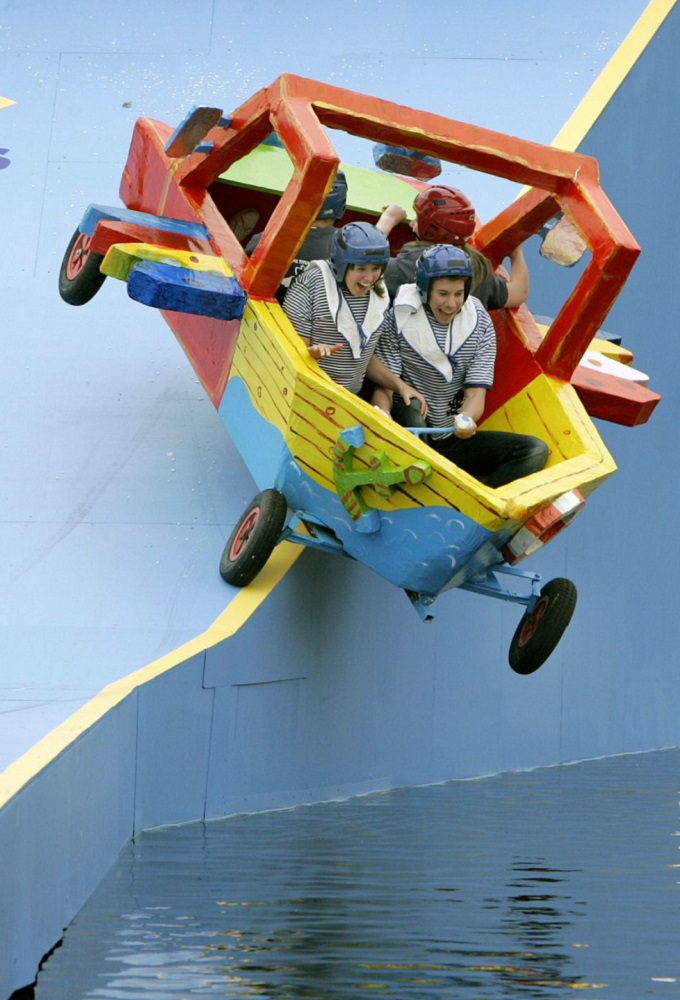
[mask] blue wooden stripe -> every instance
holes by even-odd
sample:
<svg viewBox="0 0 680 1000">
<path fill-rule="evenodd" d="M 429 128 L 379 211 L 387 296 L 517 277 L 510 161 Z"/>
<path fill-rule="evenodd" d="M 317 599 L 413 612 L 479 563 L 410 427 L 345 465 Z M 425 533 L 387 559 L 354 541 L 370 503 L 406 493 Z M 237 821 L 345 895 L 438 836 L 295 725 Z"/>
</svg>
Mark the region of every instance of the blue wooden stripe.
<svg viewBox="0 0 680 1000">
<path fill-rule="evenodd" d="M 151 229 L 180 234 L 188 237 L 206 240 L 211 238 L 207 228 L 201 224 L 177 219 L 163 217 L 148 213 L 131 210 L 121 207 L 110 207 L 91 203 L 86 210 L 79 226 L 79 230 L 89 236 L 93 236 L 97 224 L 102 220 L 117 221 L 145 227 Z"/>
</svg>

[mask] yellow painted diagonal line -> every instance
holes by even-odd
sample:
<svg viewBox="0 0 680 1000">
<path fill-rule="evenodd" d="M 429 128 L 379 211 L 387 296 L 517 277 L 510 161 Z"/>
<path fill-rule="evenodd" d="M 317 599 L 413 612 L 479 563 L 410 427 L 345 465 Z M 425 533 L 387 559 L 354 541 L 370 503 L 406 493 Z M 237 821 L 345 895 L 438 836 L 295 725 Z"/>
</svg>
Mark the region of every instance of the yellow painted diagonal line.
<svg viewBox="0 0 680 1000">
<path fill-rule="evenodd" d="M 678 0 L 651 0 L 624 40 L 596 79 L 553 141 L 552 146 L 569 151 L 576 151 L 596 121 L 675 5 Z"/>
<path fill-rule="evenodd" d="M 250 585 L 240 590 L 214 623 L 204 632 L 166 655 L 125 677 L 106 686 L 102 691 L 34 745 L 0 774 L 0 809 L 42 770 L 54 760 L 98 721 L 119 704 L 136 689 L 187 660 L 229 638 L 254 614 L 302 553 L 305 547 L 288 541 L 278 545 L 264 568 Z"/>
</svg>

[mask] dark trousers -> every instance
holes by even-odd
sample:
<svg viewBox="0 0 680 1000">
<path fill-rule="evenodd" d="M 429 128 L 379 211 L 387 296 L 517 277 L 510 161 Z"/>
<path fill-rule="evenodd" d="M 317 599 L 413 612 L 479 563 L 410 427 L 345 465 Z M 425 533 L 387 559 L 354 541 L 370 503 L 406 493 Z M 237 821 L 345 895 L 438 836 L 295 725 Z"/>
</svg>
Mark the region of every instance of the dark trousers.
<svg viewBox="0 0 680 1000">
<path fill-rule="evenodd" d="M 498 487 L 538 471 L 544 467 L 549 454 L 549 447 L 541 440 L 532 436 L 499 431 L 481 431 L 470 438 L 461 439 L 452 434 L 443 438 L 433 435 L 426 438 L 430 446 L 462 469 L 491 487 Z M 416 401 L 407 407 L 395 392 L 392 415 L 396 422 L 409 427 L 425 427 L 426 423 Z"/>
</svg>

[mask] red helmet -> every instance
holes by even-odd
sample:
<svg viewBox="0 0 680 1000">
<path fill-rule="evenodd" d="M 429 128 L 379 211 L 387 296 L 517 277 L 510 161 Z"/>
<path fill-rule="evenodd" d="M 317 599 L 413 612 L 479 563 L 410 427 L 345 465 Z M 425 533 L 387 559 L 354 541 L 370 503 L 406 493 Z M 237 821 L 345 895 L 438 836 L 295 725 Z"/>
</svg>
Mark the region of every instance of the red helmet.
<svg viewBox="0 0 680 1000">
<path fill-rule="evenodd" d="M 413 207 L 416 213 L 419 239 L 435 242 L 458 244 L 463 243 L 474 232 L 476 221 L 474 208 L 464 193 L 459 190 L 441 185 L 433 185 L 420 192 L 415 199 Z"/>
</svg>

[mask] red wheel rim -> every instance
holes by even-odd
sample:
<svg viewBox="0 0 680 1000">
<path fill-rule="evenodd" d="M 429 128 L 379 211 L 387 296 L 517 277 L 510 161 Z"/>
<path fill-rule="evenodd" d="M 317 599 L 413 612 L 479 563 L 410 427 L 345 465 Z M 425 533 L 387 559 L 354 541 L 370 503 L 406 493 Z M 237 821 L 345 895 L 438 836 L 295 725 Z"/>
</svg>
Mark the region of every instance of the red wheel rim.
<svg viewBox="0 0 680 1000">
<path fill-rule="evenodd" d="M 530 614 L 529 613 L 520 631 L 517 644 L 520 648 L 532 639 L 539 626 L 540 622 L 546 611 L 548 606 L 548 597 L 541 597 Z"/>
<path fill-rule="evenodd" d="M 69 256 L 66 267 L 66 275 L 69 280 L 75 280 L 81 272 L 84 266 L 90 251 L 91 238 L 86 235 L 81 233 L 78 237 Z"/>
<path fill-rule="evenodd" d="M 249 541 L 253 531 L 259 519 L 261 511 L 261 507 L 256 507 L 248 515 L 240 526 L 229 550 L 229 557 L 230 561 L 235 561 L 241 554 L 246 547 Z"/>
</svg>

